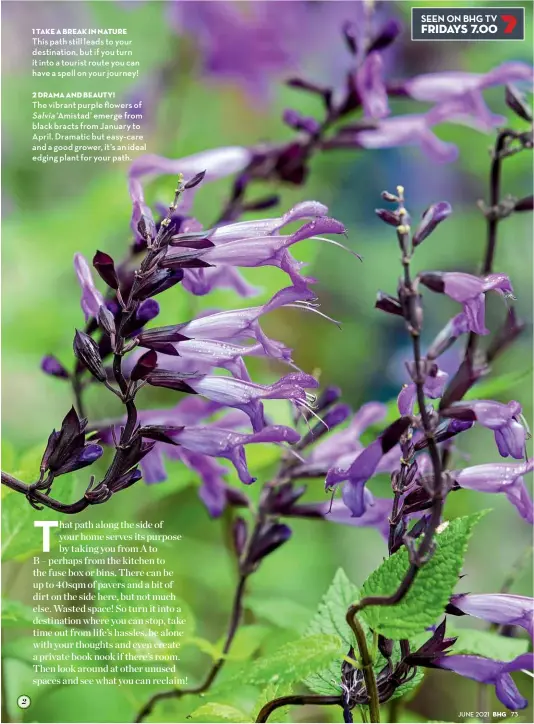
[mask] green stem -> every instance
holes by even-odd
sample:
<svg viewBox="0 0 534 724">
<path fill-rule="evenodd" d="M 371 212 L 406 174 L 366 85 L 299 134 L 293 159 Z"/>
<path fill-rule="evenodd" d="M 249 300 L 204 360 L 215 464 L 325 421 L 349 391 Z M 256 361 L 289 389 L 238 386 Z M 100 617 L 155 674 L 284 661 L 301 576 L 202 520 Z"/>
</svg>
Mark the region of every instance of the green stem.
<svg viewBox="0 0 534 724">
<path fill-rule="evenodd" d="M 376 723 L 380 723 L 380 712 L 378 690 L 373 667 L 373 660 L 368 649 L 365 633 L 357 617 L 357 611 L 356 606 L 350 606 L 346 615 L 346 620 L 355 635 L 359 651 L 367 694 L 369 698 L 369 707 L 370 721 Z"/>
</svg>

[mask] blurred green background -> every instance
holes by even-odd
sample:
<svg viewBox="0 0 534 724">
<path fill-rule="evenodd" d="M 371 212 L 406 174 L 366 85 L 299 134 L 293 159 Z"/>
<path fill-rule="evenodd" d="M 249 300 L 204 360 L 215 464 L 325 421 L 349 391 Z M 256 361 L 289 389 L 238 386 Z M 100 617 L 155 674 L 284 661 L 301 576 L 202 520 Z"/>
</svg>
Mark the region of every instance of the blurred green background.
<svg viewBox="0 0 534 724">
<path fill-rule="evenodd" d="M 313 100 L 272 79 L 271 98 L 260 108 L 237 84 L 203 76 L 194 37 L 178 37 L 168 20 L 169 2 L 41 2 L 2 3 L 3 77 L 3 220 L 3 468 L 30 481 L 51 428 L 57 427 L 71 404 L 69 385 L 40 373 L 41 356 L 52 352 L 70 368 L 74 328 L 83 324 L 72 258 L 77 251 L 90 258 L 98 247 L 119 260 L 129 244 L 130 203 L 126 183 L 127 165 L 36 164 L 31 161 L 31 91 L 43 89 L 29 75 L 31 27 L 126 27 L 134 43 L 134 57 L 141 62 L 141 82 L 116 82 L 103 88 L 141 97 L 150 111 L 143 125 L 149 151 L 174 158 L 215 147 L 291 138 L 280 118 L 285 107 L 297 108 L 306 115 L 318 112 Z M 299 200 L 314 198 L 325 203 L 349 228 L 348 245 L 364 257 L 363 264 L 335 248 L 310 241 L 300 244 L 296 256 L 310 262 L 324 312 L 342 322 L 342 331 L 313 315 L 286 309 L 265 320 L 265 331 L 291 345 L 299 368 L 320 374 L 321 383 L 340 385 L 354 410 L 368 400 L 391 401 L 405 379 L 403 362 L 409 355 L 403 324 L 373 309 L 377 289 L 394 293 L 400 269 L 395 236 L 374 215 L 382 190 L 405 185 L 408 206 L 414 219 L 434 201 L 446 199 L 453 203 L 454 215 L 417 251 L 416 268 L 477 272 L 485 245 L 485 223 L 475 203 L 487 195 L 490 137 L 463 126 L 440 126 L 437 135 L 460 146 L 459 161 L 436 167 L 415 148 L 361 152 L 339 151 L 315 159 L 307 186 L 281 189 L 283 211 Z M 225 630 L 237 571 L 227 546 L 228 518 L 211 523 L 197 496 L 195 475 L 170 462 L 168 482 L 148 488 L 141 483 L 102 506 L 82 512 L 80 520 L 166 520 L 167 531 L 184 534 L 184 542 L 166 557 L 176 574 L 177 590 L 192 611 L 198 637 L 216 642 Z M 385 546 L 377 531 L 295 520 L 293 540 L 267 560 L 250 582 L 250 598 L 263 601 L 264 614 L 247 609 L 247 622 L 271 626 L 252 647 L 265 654 L 295 636 L 299 625 L 315 608 L 340 565 L 360 585 L 386 554 Z M 128 722 L 147 696 L 145 688 L 54 687 L 38 691 L 31 684 L 29 628 L 4 629 L 4 721 Z M 490 507 L 471 542 L 458 591 L 495 592 L 532 538 L 531 529 L 503 497 L 463 492 L 450 497 L 445 515 L 455 516 Z M 412 5 L 445 6 L 451 3 L 395 3 L 386 4 L 385 12 L 405 19 L 405 29 L 391 62 L 393 77 L 439 70 L 485 71 L 506 60 L 532 61 L 532 41 L 488 43 L 409 43 L 409 10 Z M 20 541 L 8 551 L 2 578 L 10 599 L 31 604 L 31 566 L 27 558 L 39 545 L 31 520 L 58 515 L 34 512 L 22 497 L 9 492 L 3 499 L 4 522 Z M 532 303 L 532 220 L 528 214 L 518 214 L 501 223 L 495 269 L 511 275 L 521 316 L 530 324 Z M 430 672 L 404 715 L 404 721 L 457 721 L 458 712 L 477 709 L 477 686 L 445 672 Z M 529 324 L 520 341 L 495 365 L 495 375 L 516 374 L 497 399 L 521 401 L 527 419 L 532 420 L 532 338 Z M 177 287 L 162 297 L 161 324 L 183 322 L 202 309 L 248 305 L 228 292 L 193 299 Z M 456 464 L 498 461 L 490 431 L 474 430 L 463 436 Z M 531 157 L 527 152 L 505 163 L 503 191 L 519 197 L 531 194 Z M 205 185 L 197 195 L 193 214 L 208 226 L 216 218 L 229 191 L 228 181 Z M 424 297 L 427 343 L 459 306 L 429 293 Z M 191 643 L 182 652 L 181 672 L 197 682 L 209 667 L 209 656 Z M 245 277 L 262 288 L 262 301 L 287 282 L 277 269 L 246 270 Z M 117 414 L 113 399 L 100 389 L 91 389 L 86 398 L 91 421 Z M 188 698 L 158 706 L 153 721 L 181 721 L 200 704 Z M 269 479 L 277 452 L 250 449 L 249 466 L 260 481 Z M 304 75 L 334 52 L 343 52 L 338 48 L 312 46 L 302 54 L 298 70 Z M 293 721 L 340 721 L 341 712 L 321 709 L 291 711 Z M 150 186 L 147 200 L 169 202 L 174 179 L 162 177 Z M 249 366 L 255 381 L 272 381 L 284 371 L 256 361 Z M 153 395 L 145 388 L 138 399 L 141 405 L 173 406 L 178 398 L 173 394 Z M 514 584 L 513 593 L 532 595 L 532 576 L 528 565 Z M 488 327 L 495 329 L 504 314 L 501 301 L 488 299 Z M 485 93 L 492 110 L 506 114 L 501 87 Z M 66 499 L 84 489 L 84 474 L 64 483 Z M 282 599 L 299 605 L 285 623 L 275 613 Z M 392 100 L 393 113 L 417 112 L 418 103 Z M 14 703 L 21 692 L 33 697 L 32 707 L 23 713 Z M 309 486 L 309 500 L 323 499 L 322 481 Z M 372 491 L 387 495 L 387 479 L 372 482 Z M 255 698 L 243 691 L 235 700 L 245 709 Z M 56 82 L 45 89 L 72 90 L 72 81 Z M 530 679 L 520 674 L 515 679 L 526 694 L 530 688 Z M 287 420 L 287 409 L 275 404 L 269 410 Z M 490 692 L 490 709 L 499 711 L 503 708 Z M 533 721 L 529 707 L 515 721 Z M 532 26 L 530 4 L 527 10 L 527 39 Z M 228 673 L 241 664 L 228 662 Z"/>
</svg>

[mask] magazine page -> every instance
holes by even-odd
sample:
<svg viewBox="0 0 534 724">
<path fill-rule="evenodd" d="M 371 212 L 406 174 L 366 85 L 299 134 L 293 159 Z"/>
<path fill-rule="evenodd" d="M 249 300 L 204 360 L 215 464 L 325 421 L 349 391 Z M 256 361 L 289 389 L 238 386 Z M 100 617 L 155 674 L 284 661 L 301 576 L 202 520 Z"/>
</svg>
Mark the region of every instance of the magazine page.
<svg viewBox="0 0 534 724">
<path fill-rule="evenodd" d="M 532 3 L 350 0 L 5 0 L 1 3 L 2 67 L 3 415 L 1 477 L 2 597 L 1 722 L 30 724 L 327 722 L 532 722 L 533 636 L 532 488 L 533 86 Z"/>
</svg>

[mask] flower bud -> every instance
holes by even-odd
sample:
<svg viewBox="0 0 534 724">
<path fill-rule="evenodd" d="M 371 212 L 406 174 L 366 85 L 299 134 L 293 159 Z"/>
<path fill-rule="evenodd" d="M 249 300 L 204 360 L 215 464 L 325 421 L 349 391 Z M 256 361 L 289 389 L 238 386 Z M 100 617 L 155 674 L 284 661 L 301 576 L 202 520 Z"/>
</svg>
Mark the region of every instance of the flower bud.
<svg viewBox="0 0 534 724">
<path fill-rule="evenodd" d="M 119 281 L 112 257 L 101 251 L 97 251 L 93 258 L 93 265 L 101 277 L 111 289 L 117 290 L 119 286 Z"/>
<path fill-rule="evenodd" d="M 100 355 L 97 343 L 88 335 L 84 332 L 76 330 L 73 346 L 74 352 L 79 361 L 90 371 L 93 376 L 101 382 L 103 382 L 107 379 Z"/>
</svg>

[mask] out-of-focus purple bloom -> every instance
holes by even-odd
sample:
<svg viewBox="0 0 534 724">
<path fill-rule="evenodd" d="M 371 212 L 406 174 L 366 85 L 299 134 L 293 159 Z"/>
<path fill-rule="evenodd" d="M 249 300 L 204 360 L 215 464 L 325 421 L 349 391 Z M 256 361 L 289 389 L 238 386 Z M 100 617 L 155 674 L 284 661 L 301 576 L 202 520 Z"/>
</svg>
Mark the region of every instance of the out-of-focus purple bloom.
<svg viewBox="0 0 534 724">
<path fill-rule="evenodd" d="M 311 518 L 322 517 L 325 521 L 358 527 L 371 527 L 377 529 L 385 539 L 389 535 L 389 519 L 392 509 L 392 500 L 374 497 L 369 491 L 365 490 L 364 494 L 367 499 L 364 514 L 355 518 L 342 500 L 326 501 L 315 503 L 294 504 L 289 511 L 284 512 L 284 516 Z"/>
<path fill-rule="evenodd" d="M 525 708 L 529 703 L 519 692 L 509 673 L 516 671 L 525 670 L 531 671 L 534 667 L 534 654 L 528 653 L 519 656 L 511 662 L 506 662 L 470 655 L 459 655 L 441 656 L 434 660 L 433 665 L 439 668 L 449 670 L 467 678 L 486 684 L 494 685 L 497 697 L 505 707 L 513 711 Z"/>
<path fill-rule="evenodd" d="M 448 408 L 442 411 L 443 416 L 457 419 L 474 421 L 494 431 L 496 444 L 502 457 L 512 456 L 517 459 L 524 459 L 526 432 L 518 418 L 521 414 L 521 406 L 516 400 L 505 404 L 490 400 L 470 400 L 455 403 Z"/>
<path fill-rule="evenodd" d="M 96 288 L 88 262 L 82 254 L 76 253 L 74 256 L 74 266 L 77 277 L 82 290 L 81 306 L 85 316 L 85 321 L 87 321 L 92 317 L 98 318 L 100 308 L 104 303 L 104 299 L 100 291 Z"/>
<path fill-rule="evenodd" d="M 420 282 L 433 291 L 445 294 L 456 301 L 462 303 L 468 322 L 470 331 L 480 335 L 484 335 L 489 333 L 485 326 L 485 293 L 491 290 L 495 290 L 505 296 L 511 296 L 514 292 L 507 274 L 491 274 L 484 277 L 479 277 L 461 272 L 428 272 L 420 275 Z"/>
<path fill-rule="evenodd" d="M 46 355 L 41 362 L 41 367 L 42 371 L 49 375 L 61 378 L 69 379 L 69 373 L 54 355 Z"/>
<path fill-rule="evenodd" d="M 318 61 L 318 71 L 324 81 L 330 82 L 346 74 L 353 59 L 343 46 L 342 29 L 347 20 L 352 22 L 358 53 L 363 56 L 366 35 L 371 19 L 366 4 L 361 2 L 311 3 L 302 0 L 274 4 L 267 0 L 255 0 L 243 11 L 242 3 L 224 1 L 204 2 L 197 6 L 182 0 L 175 0 L 170 6 L 170 20 L 179 32 L 186 32 L 192 35 L 200 47 L 203 71 L 207 76 L 239 84 L 255 103 L 265 103 L 269 98 L 269 84 L 272 79 L 299 67 L 310 57 Z M 316 52 L 322 48 L 328 49 L 327 53 Z"/>
<path fill-rule="evenodd" d="M 445 388 L 449 375 L 441 370 L 437 369 L 427 375 L 425 381 L 423 388 L 425 395 L 432 399 L 437 399 L 441 397 Z M 413 414 L 413 409 L 417 396 L 417 391 L 415 383 L 404 385 L 398 396 L 397 401 L 398 408 L 401 415 L 409 415 Z"/>
<path fill-rule="evenodd" d="M 149 181 L 152 177 L 167 174 L 174 175 L 183 174 L 186 181 L 201 172 L 206 171 L 204 181 L 209 181 L 240 173 L 249 163 L 252 157 L 251 151 L 242 147 L 221 147 L 221 148 L 205 151 L 179 159 L 170 159 L 152 154 L 146 154 L 135 159 L 129 168 L 129 191 L 133 206 L 131 225 L 133 232 L 137 233 L 138 224 L 143 217 L 154 223 L 151 211 L 145 203 L 142 180 Z M 180 209 L 185 212 L 191 205 L 196 188 L 183 190 L 181 197 Z"/>
<path fill-rule="evenodd" d="M 461 487 L 487 493 L 504 493 L 509 500 L 517 509 L 523 519 L 530 523 L 534 523 L 534 515 L 533 504 L 525 485 L 522 476 L 534 470 L 534 458 L 522 463 L 491 463 L 469 467 L 462 470 L 451 472 L 452 477 Z"/>
<path fill-rule="evenodd" d="M 318 133 L 321 129 L 321 125 L 314 117 L 306 117 L 292 109 L 285 109 L 283 116 L 283 122 L 295 130 L 304 132 L 312 136 Z"/>
<path fill-rule="evenodd" d="M 500 593 L 496 594 L 458 594 L 451 597 L 450 604 L 465 614 L 479 618 L 489 622 L 501 625 L 515 625 L 524 628 L 533 639 L 534 637 L 534 599 L 529 597 Z"/>
<path fill-rule="evenodd" d="M 462 334 L 470 332 L 469 321 L 465 314 L 461 312 L 449 321 L 439 334 L 436 337 L 430 346 L 427 352 L 427 359 L 435 360 L 447 351 Z"/>
<path fill-rule="evenodd" d="M 381 403 L 370 402 L 362 406 L 355 414 L 347 427 L 331 434 L 314 446 L 304 462 L 294 467 L 294 473 L 300 477 L 324 477 L 331 468 L 343 470 L 351 465 L 356 455 L 362 451 L 364 447 L 359 438 L 370 425 L 378 423 L 385 417 L 387 410 L 386 406 Z"/>
<path fill-rule="evenodd" d="M 389 114 L 388 98 L 383 76 L 384 70 L 384 62 L 380 52 L 374 51 L 368 54 L 356 74 L 356 87 L 361 100 L 365 116 L 374 119 L 379 119 L 383 118 Z"/>
<path fill-rule="evenodd" d="M 261 385 L 250 382 L 227 377 L 209 375 L 198 379 L 189 379 L 187 384 L 199 394 L 212 401 L 241 410 L 249 416 L 254 432 L 260 432 L 265 426 L 263 406 L 260 400 L 273 399 L 287 399 L 297 406 L 307 409 L 311 403 L 305 388 L 313 388 L 318 386 L 317 381 L 309 375 L 302 373 L 290 373 L 271 385 Z"/>
<path fill-rule="evenodd" d="M 506 62 L 484 74 L 470 73 L 459 71 L 430 73 L 417 76 L 404 82 L 403 89 L 408 95 L 416 100 L 440 104 L 453 101 L 465 104 L 467 114 L 475 109 L 480 120 L 486 123 L 489 128 L 503 123 L 504 119 L 491 113 L 484 101 L 482 91 L 493 86 L 502 85 L 518 81 L 533 81 L 533 70 L 531 66 L 520 62 Z"/>
<path fill-rule="evenodd" d="M 287 22 L 293 26 L 297 16 L 301 15 L 300 3 L 291 3 L 289 8 L 272 8 L 268 2 L 256 2 L 243 13 L 238 3 L 222 2 L 204 2 L 191 8 L 191 3 L 174 1 L 171 18 L 180 30 L 184 30 L 191 34 L 199 45 L 203 56 L 203 71 L 208 75 L 240 82 L 255 99 L 264 103 L 271 75 L 280 73 L 293 65 L 295 58 L 295 48 L 284 42 Z"/>
<path fill-rule="evenodd" d="M 452 208 L 450 204 L 442 201 L 432 205 L 427 209 L 423 215 L 422 220 L 413 237 L 413 245 L 417 246 L 421 243 L 434 231 L 436 227 L 452 213 Z"/>
</svg>

